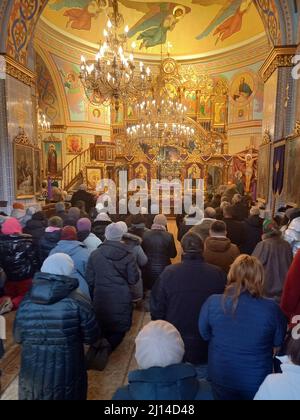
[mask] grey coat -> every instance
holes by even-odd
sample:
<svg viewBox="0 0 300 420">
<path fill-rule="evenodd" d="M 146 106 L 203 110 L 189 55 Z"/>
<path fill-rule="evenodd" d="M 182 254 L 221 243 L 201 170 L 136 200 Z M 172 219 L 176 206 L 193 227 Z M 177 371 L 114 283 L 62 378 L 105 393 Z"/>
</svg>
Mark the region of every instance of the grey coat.
<svg viewBox="0 0 300 420">
<path fill-rule="evenodd" d="M 293 255 L 291 247 L 282 237 L 281 232 L 277 234 L 263 236 L 263 242 L 258 243 L 252 255 L 259 259 L 263 265 L 265 270 L 265 284 L 264 289 L 266 297 L 273 299 L 280 304 L 281 297 L 286 276 L 293 260 Z"/>
</svg>

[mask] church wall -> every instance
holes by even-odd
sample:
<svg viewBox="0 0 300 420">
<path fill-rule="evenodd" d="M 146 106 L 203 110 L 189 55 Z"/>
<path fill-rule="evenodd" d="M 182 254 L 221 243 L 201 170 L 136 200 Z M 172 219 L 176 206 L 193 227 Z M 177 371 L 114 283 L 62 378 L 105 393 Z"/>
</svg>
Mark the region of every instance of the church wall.
<svg viewBox="0 0 300 420">
<path fill-rule="evenodd" d="M 259 62 L 246 67 L 238 68 L 224 73 L 220 75 L 228 80 L 229 86 L 228 121 L 227 132 L 228 130 L 228 150 L 229 154 L 238 153 L 249 148 L 250 145 L 257 148 L 261 142 L 262 136 L 263 103 L 264 93 L 264 89 L 263 82 L 258 74 L 258 70 L 263 62 Z M 244 91 L 241 96 L 239 91 L 241 84 Z M 242 79 L 245 82 L 242 84 Z"/>
<path fill-rule="evenodd" d="M 17 165 L 19 162 L 14 157 L 14 140 L 20 133 L 24 132 L 24 134 L 28 139 L 29 143 L 35 146 L 38 146 L 36 135 L 36 128 L 35 124 L 36 120 L 35 112 L 36 106 L 35 89 L 12 77 L 7 74 L 6 81 L 6 95 L 7 117 L 7 127 L 8 141 L 6 149 L 4 166 L 6 167 L 5 178 L 6 190 L 4 199 L 8 201 L 9 205 L 16 200 L 15 177 L 17 170 Z M 35 203 L 35 198 L 33 193 L 30 197 L 20 199 L 28 205 Z M 34 168 L 32 162 L 29 162 L 32 173 L 34 173 Z M 34 182 L 32 178 L 31 182 Z"/>
</svg>

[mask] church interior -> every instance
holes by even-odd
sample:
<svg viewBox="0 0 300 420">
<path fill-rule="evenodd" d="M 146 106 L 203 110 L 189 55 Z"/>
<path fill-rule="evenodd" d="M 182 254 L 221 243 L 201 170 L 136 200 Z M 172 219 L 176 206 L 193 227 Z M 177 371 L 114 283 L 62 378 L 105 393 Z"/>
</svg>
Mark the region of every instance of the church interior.
<svg viewBox="0 0 300 420">
<path fill-rule="evenodd" d="M 223 209 L 221 201 L 231 204 L 227 194 L 237 195 L 248 203 L 248 213 L 277 224 L 286 211 L 300 216 L 300 0 L 177 0 L 170 2 L 149 0 L 0 0 L 0 226 L 18 212 L 37 214 L 42 212 L 48 220 L 57 215 L 57 205 L 64 202 L 65 210 L 75 206 L 72 199 L 78 190 L 91 194 L 100 215 L 104 207 L 99 198 L 109 190 L 100 182 L 106 179 L 115 183 L 117 196 L 121 199 L 120 185 L 122 174 L 126 173 L 126 183 L 132 186 L 129 196 L 137 191 L 140 180 L 146 193 L 150 192 L 153 180 L 164 180 L 170 185 L 179 182 L 203 180 L 206 207 L 212 208 L 214 199 L 220 200 L 216 207 Z M 89 370 L 87 398 L 91 400 L 111 400 L 117 389 L 128 384 L 128 374 L 136 369 L 139 361 L 135 359 L 135 339 L 149 322 L 157 319 L 146 305 L 134 302 L 131 327 L 118 348 L 113 351 L 104 370 Z M 0 309 L 0 335 L 5 351 L 0 362 L 1 377 L 0 400 L 15 400 L 24 398 L 24 377 L 21 394 L 19 388 L 20 370 L 23 363 L 22 344 L 17 344 L 13 332 L 17 309 L 5 311 L 7 293 L 1 291 L 1 274 L 7 263 L 1 237 L 6 233 L 0 233 Z M 179 196 L 170 190 L 171 209 L 164 229 L 173 235 L 176 251 L 169 259 L 173 265 L 180 264 L 184 248 L 180 223 L 186 223 L 188 212 L 180 219 L 175 210 L 175 202 L 183 200 L 183 191 Z M 300 315 L 299 262 L 298 257 L 298 312 L 288 315 Z M 95 215 L 86 207 L 82 211 L 94 224 Z M 151 213 L 151 201 L 148 209 L 142 208 L 141 213 L 146 217 Z M 157 214 L 164 213 L 163 203 L 159 200 Z M 298 371 L 298 399 L 300 399 L 300 365 Z M 300 250 L 300 222 L 297 243 Z M 125 220 L 117 215 L 111 221 Z M 238 255 L 246 253 L 239 245 Z M 204 215 L 205 219 L 221 219 Z M 151 258 L 141 244 L 150 262 Z"/>
</svg>

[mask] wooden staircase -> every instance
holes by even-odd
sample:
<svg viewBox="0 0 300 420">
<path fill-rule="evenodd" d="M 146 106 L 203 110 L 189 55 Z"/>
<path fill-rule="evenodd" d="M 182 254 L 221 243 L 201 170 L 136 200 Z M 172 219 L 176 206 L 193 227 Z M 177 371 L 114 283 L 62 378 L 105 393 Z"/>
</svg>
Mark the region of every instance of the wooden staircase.
<svg viewBox="0 0 300 420">
<path fill-rule="evenodd" d="M 83 170 L 91 161 L 92 149 L 89 147 L 76 156 L 63 168 L 62 175 L 62 186 L 65 191 L 71 190 L 74 185 L 83 179 Z"/>
</svg>

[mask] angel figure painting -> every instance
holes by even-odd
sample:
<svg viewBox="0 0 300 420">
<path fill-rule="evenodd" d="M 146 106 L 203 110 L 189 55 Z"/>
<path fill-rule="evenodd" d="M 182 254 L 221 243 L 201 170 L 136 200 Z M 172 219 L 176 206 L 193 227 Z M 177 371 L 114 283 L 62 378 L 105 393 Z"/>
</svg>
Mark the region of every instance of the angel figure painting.
<svg viewBox="0 0 300 420">
<path fill-rule="evenodd" d="M 198 41 L 205 38 L 212 33 L 216 38 L 216 44 L 229 38 L 233 35 L 241 30 L 243 24 L 243 20 L 245 15 L 250 9 L 253 4 L 253 0 L 217 0 L 213 1 L 203 0 L 193 0 L 193 3 L 198 4 L 204 6 L 209 6 L 213 4 L 223 5 L 219 12 L 204 31 L 197 36 Z"/>
<path fill-rule="evenodd" d="M 50 0 L 45 10 L 44 15 L 49 21 L 61 27 L 61 29 L 90 42 L 95 42 L 96 39 L 101 40 L 102 33 L 101 29 L 112 12 L 112 8 L 117 5 L 119 12 L 122 16 L 120 28 L 121 32 L 127 24 L 129 28 L 128 35 L 131 43 L 136 43 L 137 48 L 150 54 L 160 54 L 162 47 L 168 54 L 171 47 L 173 55 L 197 54 L 209 51 L 216 45 L 226 42 L 225 48 L 232 43 L 242 42 L 264 31 L 263 23 L 253 0 L 173 0 L 172 2 L 152 0 Z M 84 33 L 79 35 L 79 31 Z"/>
<path fill-rule="evenodd" d="M 128 35 L 132 37 L 139 33 L 138 38 L 137 39 L 142 41 L 140 45 L 140 49 L 153 47 L 157 45 L 165 44 L 167 40 L 167 35 L 168 31 L 173 31 L 175 28 L 177 23 L 187 14 L 191 12 L 191 8 L 177 3 L 165 2 L 139 2 L 128 0 L 120 0 L 120 3 L 129 8 L 131 8 L 144 13 L 144 15 L 134 26 L 130 28 Z"/>
</svg>

